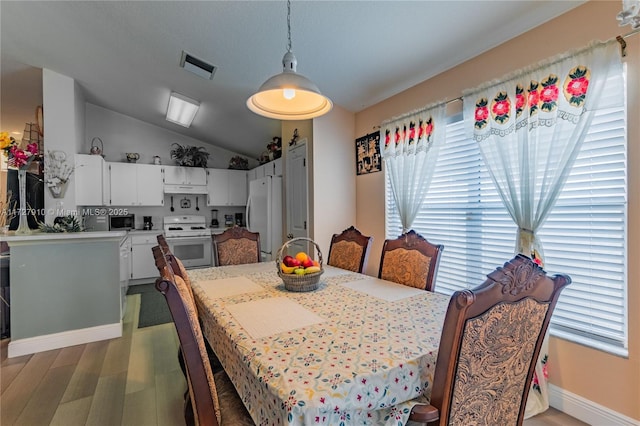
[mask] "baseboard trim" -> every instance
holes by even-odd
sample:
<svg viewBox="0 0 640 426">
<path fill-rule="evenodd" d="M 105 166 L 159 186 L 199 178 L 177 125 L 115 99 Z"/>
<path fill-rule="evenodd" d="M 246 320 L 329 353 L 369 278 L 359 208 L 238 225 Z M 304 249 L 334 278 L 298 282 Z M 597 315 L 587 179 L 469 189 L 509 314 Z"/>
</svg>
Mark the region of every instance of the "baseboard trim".
<svg viewBox="0 0 640 426">
<path fill-rule="evenodd" d="M 549 392 L 549 401 L 551 406 L 573 417 L 590 425 L 599 426 L 607 426 L 611 425 L 622 426 L 640 426 L 640 421 L 631 418 L 580 396 L 558 387 L 550 384 L 548 388 Z"/>
<path fill-rule="evenodd" d="M 15 340 L 11 340 L 8 345 L 8 358 L 31 354 L 56 349 L 82 344 L 98 341 L 121 337 L 122 335 L 122 322 L 69 331 L 34 337 Z"/>
</svg>

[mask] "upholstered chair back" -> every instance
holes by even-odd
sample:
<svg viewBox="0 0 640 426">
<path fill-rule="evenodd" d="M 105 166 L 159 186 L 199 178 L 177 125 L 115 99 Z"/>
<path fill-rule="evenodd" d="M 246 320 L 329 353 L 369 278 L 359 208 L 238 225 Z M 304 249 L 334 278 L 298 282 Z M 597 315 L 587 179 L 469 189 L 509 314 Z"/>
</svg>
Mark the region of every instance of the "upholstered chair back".
<svg viewBox="0 0 640 426">
<path fill-rule="evenodd" d="M 369 251 L 373 237 L 369 237 L 365 236 L 358 230 L 355 227 L 351 226 L 339 234 L 334 234 L 331 241 L 328 260 L 327 264 L 347 270 L 361 273 L 366 266 Z"/>
<path fill-rule="evenodd" d="M 417 288 L 433 291 L 441 253 L 445 249 L 443 245 L 432 244 L 419 234 L 412 230 L 392 240 L 386 240 L 383 246 L 378 277 L 382 279 Z"/>
<path fill-rule="evenodd" d="M 530 259 L 521 254 L 491 273 L 483 284 L 471 290 L 459 291 L 453 294 L 445 318 L 429 405 L 414 406 L 410 420 L 443 425 L 485 424 L 490 425 L 522 425 L 525 407 L 538 356 L 555 305 L 562 289 L 571 282 L 569 276 L 559 275 L 549 278 L 544 271 Z"/>
<path fill-rule="evenodd" d="M 238 227 L 234 227 L 226 230 L 221 234 L 213 236 L 213 242 L 217 260 L 217 266 L 244 264 L 260 262 L 260 242 L 259 233 L 250 232 L 246 228 Z"/>
</svg>

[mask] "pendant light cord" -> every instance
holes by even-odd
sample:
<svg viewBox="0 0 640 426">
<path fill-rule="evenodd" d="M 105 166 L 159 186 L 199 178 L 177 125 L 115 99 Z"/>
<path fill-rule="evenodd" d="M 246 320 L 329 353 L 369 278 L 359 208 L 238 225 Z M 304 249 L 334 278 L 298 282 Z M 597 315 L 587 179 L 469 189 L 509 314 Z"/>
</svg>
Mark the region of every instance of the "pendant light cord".
<svg viewBox="0 0 640 426">
<path fill-rule="evenodd" d="M 287 50 L 290 52 L 292 50 L 291 31 L 291 25 L 290 21 L 291 7 L 290 0 L 287 0 L 287 21 L 288 37 L 288 41 Z"/>
</svg>

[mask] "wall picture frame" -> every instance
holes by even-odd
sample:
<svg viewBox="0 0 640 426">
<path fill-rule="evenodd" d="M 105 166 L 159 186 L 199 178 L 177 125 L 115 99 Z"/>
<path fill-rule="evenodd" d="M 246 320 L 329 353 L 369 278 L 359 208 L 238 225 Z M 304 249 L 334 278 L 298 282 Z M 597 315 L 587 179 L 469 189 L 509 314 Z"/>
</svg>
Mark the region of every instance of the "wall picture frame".
<svg viewBox="0 0 640 426">
<path fill-rule="evenodd" d="M 380 131 L 375 132 L 356 139 L 355 143 L 356 151 L 356 167 L 357 175 L 367 174 L 381 171 L 382 167 L 381 166 L 380 141 Z"/>
</svg>

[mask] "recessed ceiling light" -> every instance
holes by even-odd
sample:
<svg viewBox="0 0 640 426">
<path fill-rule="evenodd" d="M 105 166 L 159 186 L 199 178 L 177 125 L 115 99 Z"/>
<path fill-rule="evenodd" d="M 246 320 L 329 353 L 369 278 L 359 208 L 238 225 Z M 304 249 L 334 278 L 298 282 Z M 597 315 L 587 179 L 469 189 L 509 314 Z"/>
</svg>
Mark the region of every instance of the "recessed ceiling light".
<svg viewBox="0 0 640 426">
<path fill-rule="evenodd" d="M 199 102 L 188 97 L 172 91 L 169 101 L 166 116 L 166 120 L 188 128 L 191 124 L 199 108 L 200 104 Z"/>
</svg>

